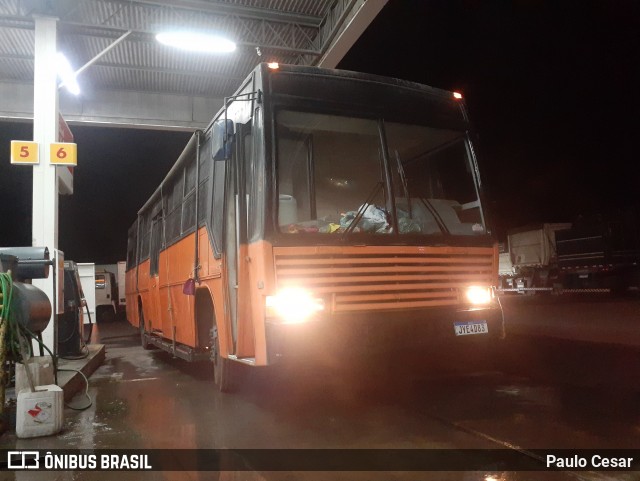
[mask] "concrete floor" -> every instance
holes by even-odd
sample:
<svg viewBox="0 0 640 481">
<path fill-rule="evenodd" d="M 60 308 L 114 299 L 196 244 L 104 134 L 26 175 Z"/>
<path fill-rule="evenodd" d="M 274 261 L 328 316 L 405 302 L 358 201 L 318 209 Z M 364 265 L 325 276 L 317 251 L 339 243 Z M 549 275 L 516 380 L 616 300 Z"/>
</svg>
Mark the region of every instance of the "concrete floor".
<svg viewBox="0 0 640 481">
<path fill-rule="evenodd" d="M 311 361 L 292 360 L 272 370 L 248 370 L 237 394 L 219 394 L 211 381 L 211 367 L 206 364 L 188 364 L 159 351 L 142 351 L 136 330 L 122 322 L 99 325 L 94 337 L 107 346 L 107 361 L 91 377 L 92 408 L 80 412 L 67 409 L 64 432 L 56 436 L 22 441 L 6 433 L 0 440 L 0 448 L 39 449 L 88 448 L 505 448 L 640 448 L 640 348 L 569 341 L 548 336 L 549 318 L 561 316 L 570 325 L 595 322 L 591 300 L 574 300 L 570 309 L 541 298 L 534 300 L 515 297 L 507 300 L 506 312 L 511 330 L 521 334 L 511 335 L 483 361 L 479 353 L 403 353 L 349 366 L 332 356 Z M 640 479 L 637 473 L 579 473 L 505 472 L 495 469 L 481 472 L 401 473 L 242 472 L 238 473 L 144 473 L 144 479 L 171 480 L 295 480 L 372 480 L 409 479 L 506 481 L 579 479 L 604 481 Z M 140 473 L 53 473 L 19 473 L 7 479 L 81 480 L 142 479 Z M 638 312 L 638 299 L 601 301 L 601 331 L 609 333 L 618 313 Z M 543 338 L 534 334 L 536 312 L 540 316 Z"/>
</svg>

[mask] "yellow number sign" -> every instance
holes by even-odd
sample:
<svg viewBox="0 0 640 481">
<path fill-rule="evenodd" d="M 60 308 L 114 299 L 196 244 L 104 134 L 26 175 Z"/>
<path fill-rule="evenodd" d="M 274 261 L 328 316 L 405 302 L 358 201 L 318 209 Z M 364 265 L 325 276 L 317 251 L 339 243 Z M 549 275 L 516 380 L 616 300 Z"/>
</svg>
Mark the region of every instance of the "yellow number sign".
<svg viewBox="0 0 640 481">
<path fill-rule="evenodd" d="M 50 163 L 54 165 L 64 165 L 77 166 L 77 145 L 74 143 L 52 143 L 50 146 Z"/>
<path fill-rule="evenodd" d="M 31 165 L 39 163 L 39 151 L 37 142 L 25 141 L 11 141 L 11 164 L 22 164 Z"/>
</svg>

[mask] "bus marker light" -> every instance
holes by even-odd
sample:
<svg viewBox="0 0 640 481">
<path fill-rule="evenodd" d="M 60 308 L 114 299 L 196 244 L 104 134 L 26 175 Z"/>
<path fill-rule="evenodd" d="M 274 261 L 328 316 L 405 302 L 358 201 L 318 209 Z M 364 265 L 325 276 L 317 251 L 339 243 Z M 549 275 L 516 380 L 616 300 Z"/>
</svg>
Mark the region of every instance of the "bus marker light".
<svg viewBox="0 0 640 481">
<path fill-rule="evenodd" d="M 270 62 L 268 63 L 267 64 L 268 68 L 275 70 L 279 69 L 279 63 L 277 62 Z"/>
<path fill-rule="evenodd" d="M 453 92 L 453 97 L 457 99 L 462 99 L 462 94 L 458 92 Z"/>
</svg>

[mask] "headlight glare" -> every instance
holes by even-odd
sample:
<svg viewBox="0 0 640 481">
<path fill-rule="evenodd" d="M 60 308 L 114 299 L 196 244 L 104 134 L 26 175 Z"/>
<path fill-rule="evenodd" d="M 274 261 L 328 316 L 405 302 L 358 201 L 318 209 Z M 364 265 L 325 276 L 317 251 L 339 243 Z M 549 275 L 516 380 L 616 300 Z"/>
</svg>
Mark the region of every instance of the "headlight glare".
<svg viewBox="0 0 640 481">
<path fill-rule="evenodd" d="M 470 304 L 475 305 L 485 305 L 491 302 L 493 297 L 491 288 L 487 287 L 473 286 L 469 286 L 466 291 L 466 297 Z"/>
<path fill-rule="evenodd" d="M 272 318 L 277 318 L 284 323 L 298 323 L 305 322 L 316 313 L 324 310 L 324 300 L 320 298 L 314 298 L 310 292 L 301 288 L 284 288 L 274 296 L 266 296 L 266 307 L 267 317 Z"/>
</svg>

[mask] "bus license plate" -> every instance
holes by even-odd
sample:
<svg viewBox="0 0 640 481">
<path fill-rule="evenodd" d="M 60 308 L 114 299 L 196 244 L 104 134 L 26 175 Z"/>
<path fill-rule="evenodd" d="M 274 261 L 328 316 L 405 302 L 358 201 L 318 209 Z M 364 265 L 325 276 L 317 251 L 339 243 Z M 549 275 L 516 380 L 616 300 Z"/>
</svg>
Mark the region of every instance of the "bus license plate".
<svg viewBox="0 0 640 481">
<path fill-rule="evenodd" d="M 488 329 L 487 322 L 483 320 L 481 321 L 455 322 L 454 325 L 454 329 L 456 336 L 472 335 L 479 334 L 488 334 Z"/>
</svg>

